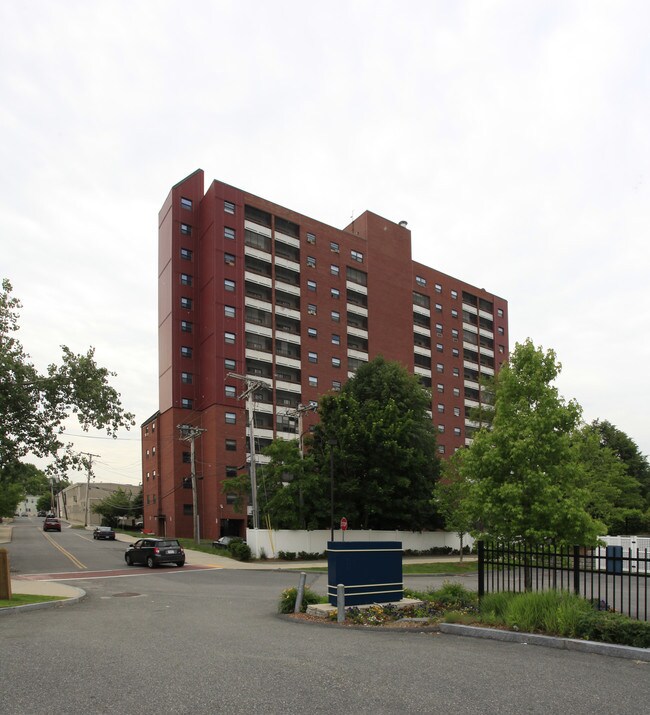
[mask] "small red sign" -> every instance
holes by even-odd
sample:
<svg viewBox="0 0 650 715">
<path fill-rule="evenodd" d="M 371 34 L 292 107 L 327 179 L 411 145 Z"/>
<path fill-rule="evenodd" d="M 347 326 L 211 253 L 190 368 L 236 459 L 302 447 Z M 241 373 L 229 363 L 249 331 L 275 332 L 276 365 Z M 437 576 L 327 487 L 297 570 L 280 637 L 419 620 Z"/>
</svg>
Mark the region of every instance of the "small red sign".
<svg viewBox="0 0 650 715">
<path fill-rule="evenodd" d="M 343 531 L 347 530 L 348 522 L 346 517 L 342 517 L 340 523 L 340 527 Z"/>
</svg>

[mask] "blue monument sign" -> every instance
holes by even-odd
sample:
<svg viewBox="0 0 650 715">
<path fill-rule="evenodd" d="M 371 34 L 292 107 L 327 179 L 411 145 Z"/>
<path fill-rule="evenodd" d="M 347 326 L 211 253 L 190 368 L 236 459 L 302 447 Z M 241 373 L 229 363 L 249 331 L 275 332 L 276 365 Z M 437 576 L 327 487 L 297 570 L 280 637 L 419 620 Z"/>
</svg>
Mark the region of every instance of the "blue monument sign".
<svg viewBox="0 0 650 715">
<path fill-rule="evenodd" d="M 328 563 L 328 597 L 330 605 L 337 605 L 337 584 L 343 584 L 345 588 L 345 606 L 401 601 L 403 597 L 402 543 L 397 541 L 359 542 L 331 542 L 327 543 Z"/>
</svg>

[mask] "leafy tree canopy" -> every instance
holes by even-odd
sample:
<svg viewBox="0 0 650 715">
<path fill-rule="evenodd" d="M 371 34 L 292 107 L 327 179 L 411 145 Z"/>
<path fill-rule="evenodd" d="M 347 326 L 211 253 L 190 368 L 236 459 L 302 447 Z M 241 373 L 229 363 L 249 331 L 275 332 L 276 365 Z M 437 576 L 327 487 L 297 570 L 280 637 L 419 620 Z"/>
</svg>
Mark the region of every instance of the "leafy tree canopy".
<svg viewBox="0 0 650 715">
<path fill-rule="evenodd" d="M 93 347 L 84 354 L 76 354 L 63 345 L 61 365 L 50 364 L 45 374 L 41 374 L 29 360 L 29 356 L 15 336 L 19 328 L 19 316 L 20 302 L 13 296 L 10 282 L 4 278 L 0 295 L 0 432 L 0 478 L 7 475 L 5 471 L 27 454 L 54 459 L 47 471 L 64 474 L 68 467 L 81 467 L 81 461 L 70 445 L 63 442 L 64 420 L 74 414 L 85 432 L 90 428 L 105 429 L 108 434 L 114 436 L 121 427 L 128 429 L 134 423 L 132 414 L 124 411 L 121 405 L 120 396 L 107 380 L 116 374 L 96 365 Z"/>
<path fill-rule="evenodd" d="M 442 463 L 442 473 L 434 489 L 433 501 L 438 511 L 443 518 L 445 527 L 449 531 L 454 531 L 459 535 L 461 548 L 460 558 L 462 562 L 463 555 L 463 536 L 472 530 L 474 525 L 472 513 L 470 507 L 470 499 L 471 485 L 461 470 L 462 452 L 457 451 L 447 460 Z"/>
<path fill-rule="evenodd" d="M 552 384 L 562 368 L 552 350 L 545 352 L 528 341 L 516 345 L 508 363 L 503 366 L 495 380 L 494 411 L 491 430 L 481 429 L 475 435 L 472 445 L 462 452 L 460 469 L 464 477 L 472 483 L 471 507 L 479 535 L 535 543 L 552 540 L 558 543 L 593 544 L 606 527 L 588 513 L 589 494 L 585 484 L 584 469 L 572 449 L 571 437 L 580 423 L 581 410 L 577 402 L 564 400 Z"/>
<path fill-rule="evenodd" d="M 119 488 L 100 501 L 92 505 L 92 511 L 101 515 L 105 524 L 112 527 L 118 526 L 120 517 L 139 516 L 142 510 L 138 508 L 140 499 L 140 495 L 137 494 L 132 496 L 123 489 Z"/>
<path fill-rule="evenodd" d="M 431 499 L 432 489 L 439 475 L 440 465 L 436 450 L 436 435 L 428 412 L 431 408 L 431 394 L 398 363 L 387 361 L 381 356 L 360 367 L 339 393 L 323 396 L 319 404 L 319 421 L 314 430 L 311 453 L 321 478 L 321 484 L 318 503 L 323 503 L 323 494 L 329 494 L 330 450 L 333 450 L 334 467 L 335 521 L 346 515 L 351 528 L 398 529 L 418 530 L 435 527 L 438 523 Z"/>
</svg>

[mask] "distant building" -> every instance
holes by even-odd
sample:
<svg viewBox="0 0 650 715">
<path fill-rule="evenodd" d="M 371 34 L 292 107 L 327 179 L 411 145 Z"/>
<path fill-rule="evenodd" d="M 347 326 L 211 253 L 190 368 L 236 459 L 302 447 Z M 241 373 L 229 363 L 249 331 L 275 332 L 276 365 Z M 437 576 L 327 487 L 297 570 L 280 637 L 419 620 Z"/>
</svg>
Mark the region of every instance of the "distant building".
<svg viewBox="0 0 650 715">
<path fill-rule="evenodd" d="M 27 495 L 24 500 L 19 503 L 16 508 L 16 512 L 20 515 L 34 516 L 37 514 L 37 510 L 36 506 L 40 496 Z"/>
<path fill-rule="evenodd" d="M 198 480 L 198 511 L 202 537 L 214 538 L 227 533 L 244 534 L 247 516 L 234 510 L 234 495 L 223 494 L 222 481 L 246 469 L 251 450 L 247 440 L 245 404 L 240 396 L 253 379 L 255 446 L 257 454 L 275 438 L 295 439 L 318 420 L 309 410 L 296 419 L 298 410 L 328 392 L 337 392 L 358 367 L 378 355 L 401 363 L 432 391 L 431 414 L 438 431 L 438 449 L 443 458 L 470 441 L 474 427 L 468 411 L 481 403 L 480 377 L 493 376 L 508 355 L 508 305 L 503 298 L 411 260 L 411 234 L 404 221 L 396 223 L 367 211 L 341 230 L 215 180 L 204 194 L 204 174 L 200 169 L 172 188 L 159 214 L 158 315 L 159 353 L 159 410 L 141 425 L 145 528 L 160 534 L 191 536 L 193 532 L 193 503 L 190 485 L 190 444 L 180 439 L 179 424 L 205 429 L 195 443 Z"/>
<path fill-rule="evenodd" d="M 71 484 L 56 495 L 56 516 L 76 524 L 101 525 L 102 516 L 92 512 L 92 506 L 120 489 L 130 495 L 136 495 L 140 490 L 140 485 L 135 485 L 112 483 L 99 483 L 91 482 L 89 492 L 87 482 Z M 128 517 L 129 525 L 135 519 Z"/>
</svg>

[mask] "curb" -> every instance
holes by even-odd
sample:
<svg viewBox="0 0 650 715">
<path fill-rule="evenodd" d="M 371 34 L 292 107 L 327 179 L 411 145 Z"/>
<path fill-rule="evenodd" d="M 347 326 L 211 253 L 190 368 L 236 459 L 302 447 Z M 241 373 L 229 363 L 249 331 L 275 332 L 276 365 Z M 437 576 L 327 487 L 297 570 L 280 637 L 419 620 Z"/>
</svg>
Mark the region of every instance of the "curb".
<svg viewBox="0 0 650 715">
<path fill-rule="evenodd" d="M 628 646 L 590 641 L 508 631 L 457 624 L 439 623 L 440 633 L 468 637 L 479 638 L 559 649 L 590 653 L 639 661 L 650 662 L 650 649 L 638 648 Z"/>
<path fill-rule="evenodd" d="M 49 601 L 45 602 L 0 608 L 0 616 L 11 613 L 12 614 L 20 612 L 46 609 L 49 608 L 58 608 L 75 604 L 84 599 L 87 595 L 86 591 L 80 588 L 71 586 L 66 587 L 77 592 L 75 596 L 64 596 L 57 600 Z"/>
</svg>

